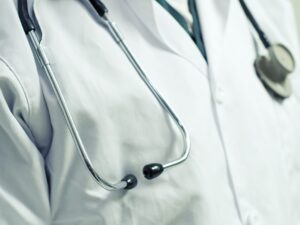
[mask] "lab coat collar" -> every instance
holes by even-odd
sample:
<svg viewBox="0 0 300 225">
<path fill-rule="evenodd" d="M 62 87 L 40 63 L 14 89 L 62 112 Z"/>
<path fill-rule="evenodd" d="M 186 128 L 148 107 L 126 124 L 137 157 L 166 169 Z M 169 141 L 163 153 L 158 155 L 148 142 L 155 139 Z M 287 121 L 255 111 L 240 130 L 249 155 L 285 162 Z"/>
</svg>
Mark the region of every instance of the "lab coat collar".
<svg viewBox="0 0 300 225">
<path fill-rule="evenodd" d="M 176 35 L 169 31 L 179 25 L 175 21 L 168 30 L 165 22 L 161 20 L 161 13 L 153 9 L 157 6 L 155 0 L 126 0 L 129 7 L 136 15 L 152 34 L 154 34 L 167 49 L 168 50 L 184 58 L 190 62 L 205 74 L 207 74 L 207 63 L 199 50 L 193 42 L 187 39 L 190 38 L 184 30 L 176 29 Z M 196 0 L 200 18 L 206 50 L 208 55 L 208 62 L 210 63 L 215 61 L 223 44 L 223 37 L 226 27 L 228 17 L 230 10 L 230 4 L 231 0 Z M 169 22 L 167 26 L 171 26 Z"/>
<path fill-rule="evenodd" d="M 141 21 L 144 25 L 157 39 L 165 48 L 166 50 L 171 52 L 188 61 L 204 74 L 206 74 L 207 65 L 203 57 L 197 47 L 193 42 L 189 40 L 190 38 L 184 29 L 174 20 L 174 22 L 170 24 L 170 19 L 166 21 L 162 19 L 162 15 L 172 17 L 163 8 L 159 9 L 160 6 L 153 0 L 126 0 L 129 7 Z"/>
</svg>

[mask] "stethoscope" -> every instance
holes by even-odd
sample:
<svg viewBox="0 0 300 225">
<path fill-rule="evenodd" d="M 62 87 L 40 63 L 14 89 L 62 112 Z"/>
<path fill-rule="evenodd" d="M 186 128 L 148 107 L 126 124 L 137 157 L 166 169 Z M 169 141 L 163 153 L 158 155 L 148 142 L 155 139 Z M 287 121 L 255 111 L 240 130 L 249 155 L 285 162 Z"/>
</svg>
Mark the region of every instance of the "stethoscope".
<svg viewBox="0 0 300 225">
<path fill-rule="evenodd" d="M 109 182 L 100 176 L 96 171 L 86 151 L 69 109 L 55 76 L 43 47 L 39 42 L 35 26 L 29 15 L 28 9 L 27 0 L 18 0 L 18 6 L 19 16 L 24 30 L 30 41 L 34 49 L 36 55 L 45 72 L 59 104 L 60 108 L 62 111 L 67 125 L 76 146 L 87 169 L 99 185 L 108 190 L 120 190 L 124 189 L 127 190 L 132 189 L 137 186 L 138 181 L 136 176 L 132 174 L 125 175 L 120 181 L 115 184 Z M 143 167 L 143 173 L 146 179 L 153 179 L 159 176 L 167 169 L 183 163 L 188 158 L 191 147 L 189 135 L 185 127 L 174 111 L 172 109 L 154 86 L 129 49 L 122 37 L 115 24 L 108 18 L 108 11 L 105 5 L 99 0 L 89 0 L 92 5 L 105 24 L 115 41 L 120 47 L 138 74 L 164 110 L 176 124 L 182 135 L 183 141 L 183 154 L 178 158 L 172 161 L 163 164 L 159 163 L 152 163 L 148 164 Z"/>
<path fill-rule="evenodd" d="M 28 11 L 27 0 L 18 0 L 18 6 L 19 16 L 24 30 L 32 45 L 39 62 L 42 66 L 48 79 L 62 111 L 67 125 L 77 149 L 87 169 L 99 185 L 108 190 L 127 190 L 132 189 L 137 186 L 138 181 L 136 176 L 132 174 L 127 174 L 118 182 L 114 184 L 104 179 L 96 172 L 84 146 L 71 114 L 55 76 L 43 47 L 39 41 L 35 26 L 29 15 Z M 143 169 L 143 173 L 146 179 L 153 179 L 159 176 L 167 169 L 183 163 L 188 158 L 191 148 L 190 137 L 184 125 L 172 109 L 154 86 L 127 46 L 114 22 L 109 17 L 108 10 L 101 0 L 89 0 L 99 16 L 101 18 L 111 35 L 122 50 L 138 74 L 164 110 L 176 124 L 182 135 L 184 144 L 183 149 L 183 154 L 178 158 L 165 164 L 157 163 L 146 164 Z M 264 78 L 269 79 L 274 83 L 286 80 L 288 75 L 294 70 L 295 65 L 293 56 L 285 46 L 281 44 L 271 44 L 267 37 L 258 24 L 243 0 L 239 0 L 249 20 L 257 32 L 261 40 L 268 52 L 268 56 L 259 56 L 255 61 L 255 66 L 258 73 L 267 86 L 269 82 L 263 80 Z M 271 87 L 269 88 L 282 98 L 288 97 L 291 93 L 278 93 Z"/>
</svg>

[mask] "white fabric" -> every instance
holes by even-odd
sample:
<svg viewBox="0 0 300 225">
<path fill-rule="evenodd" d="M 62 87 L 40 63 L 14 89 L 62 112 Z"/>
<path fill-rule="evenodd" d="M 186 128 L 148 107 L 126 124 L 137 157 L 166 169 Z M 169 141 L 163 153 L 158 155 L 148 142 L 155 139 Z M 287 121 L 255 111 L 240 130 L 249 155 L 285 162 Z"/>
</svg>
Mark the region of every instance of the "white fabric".
<svg viewBox="0 0 300 225">
<path fill-rule="evenodd" d="M 108 192 L 97 185 L 86 170 L 75 147 L 53 93 L 42 70 L 34 57 L 20 23 L 14 1 L 2 0 L 0 8 L 0 219 L 0 225 L 155 225 L 224 225 L 300 225 L 300 135 L 300 97 L 299 66 L 293 75 L 294 95 L 283 102 L 278 102 L 269 95 L 256 75 L 253 66 L 256 53 L 247 20 L 237 1 L 229 0 L 197 0 L 209 65 L 205 61 L 195 45 L 186 33 L 156 2 L 148 0 L 115 0 L 105 1 L 113 18 L 126 38 L 126 41 L 153 82 L 186 125 L 191 137 L 192 149 L 190 157 L 184 164 L 168 170 L 160 177 L 152 181 L 145 180 L 141 172 L 143 165 L 153 162 L 166 162 L 179 156 L 182 152 L 181 136 L 134 70 L 120 49 L 95 15 L 87 1 L 34 0 L 34 12 L 42 32 L 42 45 L 46 48 L 51 64 L 91 159 L 100 174 L 110 181 L 117 181 L 128 173 L 135 173 L 139 180 L 138 188 L 127 192 Z M 253 0 L 249 5 L 262 26 L 274 42 L 281 42 L 290 48 L 299 64 L 299 51 L 291 9 L 286 0 Z"/>
</svg>

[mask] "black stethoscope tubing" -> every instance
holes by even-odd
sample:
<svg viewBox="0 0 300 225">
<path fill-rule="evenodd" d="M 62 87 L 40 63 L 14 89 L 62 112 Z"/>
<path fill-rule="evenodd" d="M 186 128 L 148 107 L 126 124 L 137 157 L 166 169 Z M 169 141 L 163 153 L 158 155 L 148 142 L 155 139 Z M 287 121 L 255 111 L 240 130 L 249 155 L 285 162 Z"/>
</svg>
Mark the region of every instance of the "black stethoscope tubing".
<svg viewBox="0 0 300 225">
<path fill-rule="evenodd" d="M 262 42 L 265 48 L 267 48 L 271 47 L 271 43 L 268 38 L 266 34 L 262 29 L 258 23 L 247 5 L 244 0 L 239 0 L 240 3 L 242 8 L 245 13 L 247 17 L 258 34 L 260 39 Z"/>
</svg>

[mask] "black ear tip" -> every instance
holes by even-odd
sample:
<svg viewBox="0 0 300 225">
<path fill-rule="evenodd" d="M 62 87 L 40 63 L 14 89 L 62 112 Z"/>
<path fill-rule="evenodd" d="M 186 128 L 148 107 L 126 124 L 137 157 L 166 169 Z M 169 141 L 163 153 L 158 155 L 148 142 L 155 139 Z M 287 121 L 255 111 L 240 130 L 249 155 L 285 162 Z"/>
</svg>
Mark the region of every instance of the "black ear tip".
<svg viewBox="0 0 300 225">
<path fill-rule="evenodd" d="M 149 179 L 153 179 L 159 176 L 164 170 L 164 169 L 163 165 L 156 163 L 152 163 L 154 164 L 149 164 L 145 166 L 144 165 L 143 171 L 143 175 L 144 173 L 145 178 Z"/>
<path fill-rule="evenodd" d="M 138 183 L 138 181 L 136 177 L 137 176 L 135 176 L 131 174 L 127 175 L 121 180 L 124 181 L 127 183 L 127 186 L 123 189 L 128 190 L 132 189 L 136 187 Z"/>
</svg>

